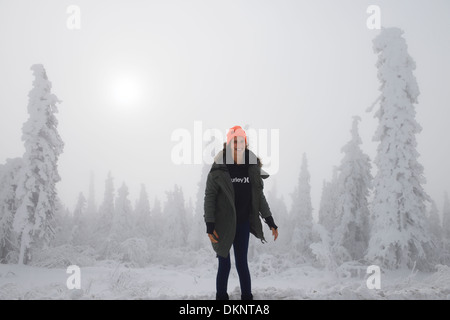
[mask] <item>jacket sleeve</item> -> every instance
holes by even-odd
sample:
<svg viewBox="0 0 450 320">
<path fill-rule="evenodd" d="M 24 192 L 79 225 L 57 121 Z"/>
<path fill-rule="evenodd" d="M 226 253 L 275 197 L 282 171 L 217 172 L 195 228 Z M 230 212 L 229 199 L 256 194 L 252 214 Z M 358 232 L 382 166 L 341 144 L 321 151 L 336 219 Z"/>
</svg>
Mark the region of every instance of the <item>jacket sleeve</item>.
<svg viewBox="0 0 450 320">
<path fill-rule="evenodd" d="M 212 175 L 209 172 L 207 179 L 205 191 L 204 204 L 204 218 L 206 223 L 215 223 L 215 214 L 216 200 L 218 191 L 218 187 L 214 180 Z"/>
<path fill-rule="evenodd" d="M 261 187 L 260 190 L 260 195 L 259 197 L 260 201 L 259 206 L 259 210 L 261 217 L 265 219 L 266 218 L 272 215 L 268 203 L 264 194 L 264 184 L 262 178 L 260 178 Z"/>
</svg>

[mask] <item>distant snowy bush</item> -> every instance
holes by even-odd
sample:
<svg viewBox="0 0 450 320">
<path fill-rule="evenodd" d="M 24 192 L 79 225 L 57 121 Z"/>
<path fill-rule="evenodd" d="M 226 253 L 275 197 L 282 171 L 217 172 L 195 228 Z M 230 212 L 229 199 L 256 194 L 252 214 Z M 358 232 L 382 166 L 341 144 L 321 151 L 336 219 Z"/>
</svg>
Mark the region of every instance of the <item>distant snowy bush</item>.
<svg viewBox="0 0 450 320">
<path fill-rule="evenodd" d="M 148 252 L 148 248 L 145 239 L 137 238 L 129 238 L 120 244 L 120 252 L 122 256 L 122 262 L 129 262 L 139 267 L 143 267 L 147 265 L 149 259 L 148 258 L 149 253 Z"/>
<path fill-rule="evenodd" d="M 113 260 L 120 261 L 121 256 L 119 248 L 120 247 L 120 243 L 116 240 L 115 239 L 107 238 L 100 244 L 98 249 L 97 251 L 100 260 L 107 260 L 111 259 Z"/>
<path fill-rule="evenodd" d="M 64 268 L 70 265 L 76 265 L 80 267 L 87 266 L 93 266 L 96 262 L 94 250 L 88 246 L 79 246 L 64 245 L 56 247 L 51 248 L 47 248 L 40 250 L 35 250 L 33 253 L 33 258 L 31 265 L 40 267 L 53 268 Z"/>
<path fill-rule="evenodd" d="M 328 270 L 334 270 L 336 266 L 335 265 L 335 261 L 331 247 L 331 240 L 329 235 L 325 227 L 319 224 L 313 224 L 313 230 L 315 234 L 318 239 L 318 241 L 311 244 L 310 247 L 315 258 L 315 264 Z"/>
</svg>

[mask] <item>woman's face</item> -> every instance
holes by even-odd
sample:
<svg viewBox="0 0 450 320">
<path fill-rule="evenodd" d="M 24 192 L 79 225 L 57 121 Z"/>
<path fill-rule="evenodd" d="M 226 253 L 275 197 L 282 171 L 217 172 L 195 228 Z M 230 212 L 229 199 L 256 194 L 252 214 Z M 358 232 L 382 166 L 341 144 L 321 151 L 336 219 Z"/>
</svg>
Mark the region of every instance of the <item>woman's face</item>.
<svg viewBox="0 0 450 320">
<path fill-rule="evenodd" d="M 241 156 L 244 154 L 245 150 L 245 138 L 240 136 L 236 137 L 234 137 L 234 151 L 236 155 Z"/>
</svg>

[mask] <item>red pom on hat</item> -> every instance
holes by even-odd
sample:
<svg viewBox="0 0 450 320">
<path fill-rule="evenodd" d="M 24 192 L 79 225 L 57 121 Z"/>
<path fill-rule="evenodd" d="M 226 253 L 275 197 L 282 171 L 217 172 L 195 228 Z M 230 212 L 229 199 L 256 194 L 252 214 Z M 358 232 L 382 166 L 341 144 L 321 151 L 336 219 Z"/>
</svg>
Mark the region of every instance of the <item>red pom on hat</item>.
<svg viewBox="0 0 450 320">
<path fill-rule="evenodd" d="M 239 126 L 235 126 L 231 128 L 230 128 L 227 134 L 227 146 L 230 142 L 230 141 L 234 139 L 234 137 L 238 137 L 240 136 L 245 138 L 245 142 L 247 145 L 247 139 L 245 131 Z"/>
</svg>

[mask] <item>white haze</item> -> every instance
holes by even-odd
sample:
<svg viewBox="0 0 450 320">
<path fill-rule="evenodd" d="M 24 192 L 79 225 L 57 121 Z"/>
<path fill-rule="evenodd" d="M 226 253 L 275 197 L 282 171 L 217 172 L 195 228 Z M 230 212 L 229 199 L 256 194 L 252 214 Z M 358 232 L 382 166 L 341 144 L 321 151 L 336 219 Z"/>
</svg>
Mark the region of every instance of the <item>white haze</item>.
<svg viewBox="0 0 450 320">
<path fill-rule="evenodd" d="M 170 151 L 177 144 L 170 139 L 175 129 L 184 128 L 193 133 L 194 121 L 202 121 L 203 129 L 216 128 L 224 132 L 229 127 L 248 124 L 257 129 L 280 129 L 280 168 L 265 184 L 269 191 L 275 183 L 289 207 L 292 192 L 297 182 L 303 153 L 307 155 L 311 180 L 314 215 L 317 216 L 323 180 L 331 180 L 333 166 L 338 165 L 343 155 L 340 150 L 350 139 L 352 116 L 361 116 L 360 131 L 364 150 L 373 160 L 377 144 L 372 141 L 377 122 L 367 110 L 379 95 L 375 55 L 372 48 L 372 41 L 379 31 L 366 28 L 367 8 L 373 1 L 98 1 L 77 1 L 81 14 L 81 30 L 69 30 L 66 26 L 69 15 L 66 11 L 72 1 L 1 1 L 0 6 L 0 69 L 2 73 L 0 80 L 0 162 L 23 155 L 22 126 L 28 117 L 26 107 L 32 80 L 30 65 L 43 63 L 53 87 L 52 91 L 62 102 L 59 106 L 59 131 L 65 146 L 59 161 L 59 170 L 62 180 L 57 185 L 63 204 L 73 211 L 79 192 L 88 193 L 90 173 L 95 173 L 96 205 L 102 202 L 106 175 L 110 170 L 117 190 L 124 181 L 129 188 L 132 204 L 138 197 L 141 183 L 145 184 L 150 197 L 165 201 L 165 192 L 177 184 L 182 187 L 186 199 L 195 197 L 201 170 L 201 165 L 173 165 Z M 386 27 L 396 26 L 404 30 L 409 52 L 417 64 L 416 75 L 420 91 L 416 120 L 424 129 L 418 136 L 418 149 L 427 181 L 424 187 L 442 211 L 444 191 L 450 191 L 449 144 L 446 139 L 450 134 L 448 125 L 450 93 L 447 76 L 450 72 L 450 5 L 447 0 L 409 1 L 379 1 L 382 25 Z M 120 79 L 130 79 L 130 86 L 141 91 L 132 106 L 121 106 L 111 99 Z"/>
</svg>

